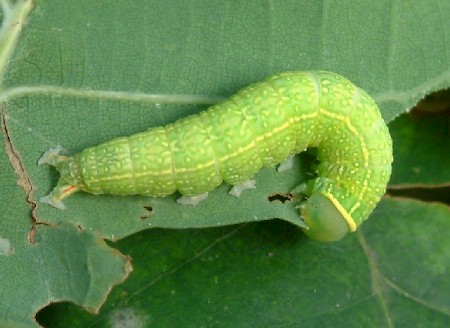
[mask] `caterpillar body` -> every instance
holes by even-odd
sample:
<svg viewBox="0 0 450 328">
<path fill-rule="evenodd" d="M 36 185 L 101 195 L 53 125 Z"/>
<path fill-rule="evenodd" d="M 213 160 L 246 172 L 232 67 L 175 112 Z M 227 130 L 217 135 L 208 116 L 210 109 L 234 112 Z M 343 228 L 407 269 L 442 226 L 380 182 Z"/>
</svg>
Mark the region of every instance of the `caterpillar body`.
<svg viewBox="0 0 450 328">
<path fill-rule="evenodd" d="M 56 186 L 48 196 L 41 198 L 41 202 L 47 203 L 58 208 L 64 208 L 62 199 L 79 190 L 95 194 L 137 194 L 162 197 L 178 192 L 193 199 L 201 198 L 224 181 L 233 186 L 244 186 L 260 168 L 281 163 L 291 156 L 312 147 L 317 148 L 318 165 L 317 176 L 300 188 L 308 198 L 300 204 L 300 214 L 307 227 L 303 229 L 310 237 L 320 240 L 332 241 L 340 239 L 349 231 L 354 231 L 369 215 L 383 195 L 391 173 L 392 155 L 392 141 L 386 125 L 374 100 L 365 92 L 340 75 L 323 71 L 304 72 L 288 72 L 272 76 L 261 82 L 248 86 L 229 99 L 198 114 L 190 116 L 164 126 L 155 127 L 127 137 L 120 137 L 95 147 L 88 148 L 72 157 L 61 156 L 58 149 L 52 149 L 46 152 L 39 162 L 53 165 L 60 173 L 60 178 Z"/>
</svg>

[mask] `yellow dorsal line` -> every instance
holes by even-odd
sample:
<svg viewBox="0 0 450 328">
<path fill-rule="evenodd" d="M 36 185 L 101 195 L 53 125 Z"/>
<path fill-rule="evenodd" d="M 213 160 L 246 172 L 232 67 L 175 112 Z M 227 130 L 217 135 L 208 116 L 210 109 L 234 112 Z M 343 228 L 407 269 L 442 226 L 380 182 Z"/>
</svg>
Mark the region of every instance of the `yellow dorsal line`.
<svg viewBox="0 0 450 328">
<path fill-rule="evenodd" d="M 347 212 L 339 202 L 332 194 L 328 193 L 323 193 L 324 196 L 329 199 L 332 203 L 337 209 L 347 223 L 351 232 L 353 232 L 356 230 L 357 226 L 355 222 L 348 212 Z"/>
</svg>

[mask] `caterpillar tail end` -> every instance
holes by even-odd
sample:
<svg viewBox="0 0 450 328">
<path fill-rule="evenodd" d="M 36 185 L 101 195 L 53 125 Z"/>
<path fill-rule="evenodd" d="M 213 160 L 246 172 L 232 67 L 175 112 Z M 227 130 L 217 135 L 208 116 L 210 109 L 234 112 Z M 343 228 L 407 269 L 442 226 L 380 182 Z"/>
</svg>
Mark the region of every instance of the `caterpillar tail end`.
<svg viewBox="0 0 450 328">
<path fill-rule="evenodd" d="M 350 218 L 352 222 L 348 222 L 348 218 L 344 217 L 346 213 L 342 213 L 337 205 L 325 195 L 317 193 L 312 195 L 309 199 L 300 206 L 301 210 L 301 215 L 307 227 L 302 229 L 306 235 L 315 240 L 331 242 L 340 240 L 350 231 L 354 231 L 356 228 L 356 223 L 354 227 L 350 224 L 354 221 Z"/>
<path fill-rule="evenodd" d="M 63 151 L 62 147 L 57 146 L 48 150 L 42 155 L 37 164 L 40 165 L 47 164 L 56 168 L 60 172 L 61 176 L 56 186 L 49 195 L 40 198 L 39 202 L 50 205 L 58 209 L 64 210 L 66 208 L 61 200 L 83 188 L 83 184 L 79 172 L 79 165 L 75 158 L 62 155 L 60 155 Z"/>
</svg>

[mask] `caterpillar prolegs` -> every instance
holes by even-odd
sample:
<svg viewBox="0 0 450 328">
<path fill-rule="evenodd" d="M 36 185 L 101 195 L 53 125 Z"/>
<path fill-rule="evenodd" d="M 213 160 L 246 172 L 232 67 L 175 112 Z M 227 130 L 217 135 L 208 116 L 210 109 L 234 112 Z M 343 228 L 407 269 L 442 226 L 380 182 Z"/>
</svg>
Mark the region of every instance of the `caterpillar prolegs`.
<svg viewBox="0 0 450 328">
<path fill-rule="evenodd" d="M 272 76 L 261 82 L 248 86 L 229 99 L 198 114 L 187 117 L 165 126 L 153 127 L 144 132 L 115 139 L 100 145 L 86 149 L 72 157 L 60 156 L 57 149 L 47 151 L 39 162 L 53 165 L 60 173 L 59 181 L 52 192 L 40 201 L 64 209 L 62 199 L 79 190 L 95 194 L 138 194 L 159 197 L 167 196 L 177 191 L 195 201 L 205 197 L 208 192 L 225 182 L 236 187 L 237 194 L 260 168 L 277 164 L 310 147 L 317 148 L 318 165 L 317 176 L 300 189 L 308 198 L 299 205 L 301 215 L 307 227 L 303 229 L 310 237 L 320 240 L 332 241 L 340 239 L 349 231 L 354 231 L 369 215 L 383 195 L 391 173 L 392 155 L 392 142 L 386 125 L 374 100 L 365 92 L 340 75 L 323 71 L 289 72 Z"/>
</svg>

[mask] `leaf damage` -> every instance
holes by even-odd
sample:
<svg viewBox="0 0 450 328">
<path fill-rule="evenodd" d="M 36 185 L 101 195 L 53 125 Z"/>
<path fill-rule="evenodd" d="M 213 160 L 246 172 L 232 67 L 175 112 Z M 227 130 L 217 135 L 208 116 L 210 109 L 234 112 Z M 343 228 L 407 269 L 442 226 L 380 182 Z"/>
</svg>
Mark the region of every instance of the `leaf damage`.
<svg viewBox="0 0 450 328">
<path fill-rule="evenodd" d="M 34 188 L 29 177 L 26 172 L 19 153 L 14 147 L 12 141 L 7 125 L 7 116 L 5 112 L 5 105 L 3 104 L 1 108 L 1 129 L 4 136 L 5 144 L 5 150 L 9 161 L 15 172 L 19 177 L 17 184 L 24 189 L 26 195 L 26 199 L 27 203 L 31 206 L 31 216 L 33 224 L 28 235 L 28 241 L 32 244 L 37 242 L 35 238 L 36 234 L 35 230 L 36 224 L 47 224 L 47 223 L 39 221 L 37 217 L 37 205 L 34 199 Z"/>
</svg>

